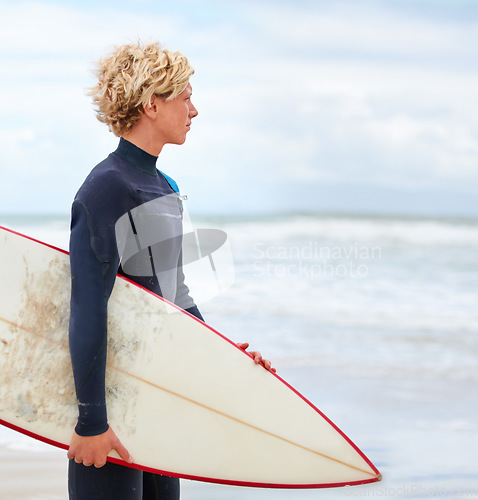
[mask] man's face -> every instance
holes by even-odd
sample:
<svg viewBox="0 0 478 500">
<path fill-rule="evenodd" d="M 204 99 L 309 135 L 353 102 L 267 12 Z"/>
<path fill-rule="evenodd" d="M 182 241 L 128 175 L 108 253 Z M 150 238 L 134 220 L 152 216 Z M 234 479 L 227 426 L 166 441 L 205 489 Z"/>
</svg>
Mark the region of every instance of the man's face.
<svg viewBox="0 0 478 500">
<path fill-rule="evenodd" d="M 155 99 L 155 103 L 158 107 L 157 124 L 156 132 L 158 133 L 158 138 L 165 144 L 184 144 L 187 132 L 189 131 L 192 119 L 199 114 L 191 101 L 192 89 L 189 83 L 185 90 L 175 98 L 169 101 L 160 97 Z"/>
</svg>

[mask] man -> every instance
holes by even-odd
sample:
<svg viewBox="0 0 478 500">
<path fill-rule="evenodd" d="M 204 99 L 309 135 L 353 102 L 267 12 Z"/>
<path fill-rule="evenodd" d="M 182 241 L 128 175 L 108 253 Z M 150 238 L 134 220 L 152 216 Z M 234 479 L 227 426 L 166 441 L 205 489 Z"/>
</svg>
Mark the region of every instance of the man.
<svg viewBox="0 0 478 500">
<path fill-rule="evenodd" d="M 201 315 L 185 284 L 181 263 L 181 204 L 174 181 L 156 169 L 156 161 L 165 144 L 183 144 L 192 122 L 198 113 L 191 100 L 192 90 L 189 80 L 193 70 L 184 55 L 161 48 L 158 44 L 134 44 L 121 46 L 97 65 L 98 82 L 90 91 L 97 108 L 97 116 L 120 140 L 118 149 L 92 170 L 79 190 L 72 205 L 70 252 L 72 287 L 69 343 L 79 410 L 79 417 L 69 449 L 69 492 L 71 500 L 179 499 L 179 480 L 105 462 L 110 450 L 116 450 L 124 461 L 132 463 L 133 459 L 108 424 L 105 396 L 105 378 L 107 331 L 107 304 L 117 273 L 124 275 L 146 288 L 169 299 L 201 320 Z M 158 237 L 163 241 L 170 241 L 166 267 L 151 251 L 139 253 L 133 267 L 122 261 L 124 242 L 118 239 L 120 221 L 127 221 L 136 233 L 133 214 L 151 205 L 160 222 L 140 229 L 146 231 L 156 228 L 175 234 L 174 238 Z M 274 370 L 258 352 L 253 352 L 254 361 Z M 244 350 L 249 344 L 239 344 Z M 158 272 L 162 265 L 166 271 Z"/>
</svg>

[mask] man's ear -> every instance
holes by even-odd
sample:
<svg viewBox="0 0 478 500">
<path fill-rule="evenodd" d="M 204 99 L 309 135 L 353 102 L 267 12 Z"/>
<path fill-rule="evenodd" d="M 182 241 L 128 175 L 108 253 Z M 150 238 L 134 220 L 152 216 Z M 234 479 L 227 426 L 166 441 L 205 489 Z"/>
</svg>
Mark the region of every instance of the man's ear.
<svg viewBox="0 0 478 500">
<path fill-rule="evenodd" d="M 153 94 L 147 104 L 143 105 L 143 110 L 144 114 L 151 118 L 154 118 L 158 110 L 158 98 L 157 96 Z"/>
</svg>

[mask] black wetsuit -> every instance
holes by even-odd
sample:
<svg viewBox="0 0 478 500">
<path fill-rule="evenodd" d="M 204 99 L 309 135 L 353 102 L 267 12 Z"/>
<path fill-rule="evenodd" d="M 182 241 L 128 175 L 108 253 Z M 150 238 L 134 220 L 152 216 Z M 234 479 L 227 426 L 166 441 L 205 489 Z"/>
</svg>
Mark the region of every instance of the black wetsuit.
<svg viewBox="0 0 478 500">
<path fill-rule="evenodd" d="M 72 286 L 69 343 L 80 416 L 75 430 L 80 436 L 93 436 L 105 432 L 108 428 L 105 394 L 105 377 L 107 330 L 107 305 L 117 273 L 124 275 L 146 288 L 167 298 L 200 319 L 202 318 L 185 285 L 181 262 L 182 204 L 173 182 L 156 169 L 156 158 L 122 138 L 117 149 L 92 170 L 79 190 L 72 205 L 70 255 Z M 179 498 L 179 480 L 145 473 L 112 464 L 97 469 L 70 461 L 69 490 L 71 500 L 100 499 L 104 500 L 174 498 Z M 127 236 L 136 238 L 157 229 L 161 236 L 147 234 L 146 245 L 127 255 Z M 155 221 L 146 226 L 140 226 L 143 219 Z M 140 493 L 144 479 L 145 497 Z"/>
</svg>

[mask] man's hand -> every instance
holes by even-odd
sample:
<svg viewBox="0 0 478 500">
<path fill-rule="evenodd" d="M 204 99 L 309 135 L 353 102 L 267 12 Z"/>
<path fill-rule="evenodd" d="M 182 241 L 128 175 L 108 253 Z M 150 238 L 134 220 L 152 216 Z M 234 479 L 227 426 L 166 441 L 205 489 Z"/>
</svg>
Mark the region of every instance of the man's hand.
<svg viewBox="0 0 478 500">
<path fill-rule="evenodd" d="M 132 463 L 133 459 L 110 427 L 105 433 L 95 436 L 80 436 L 74 431 L 69 450 L 67 455 L 69 459 L 74 459 L 76 463 L 88 466 L 94 465 L 95 467 L 100 468 L 106 464 L 107 456 L 111 450 L 115 450 L 125 462 Z"/>
<path fill-rule="evenodd" d="M 269 360 L 263 359 L 259 351 L 253 351 L 248 353 L 253 357 L 255 363 L 257 364 L 261 364 L 268 370 L 274 373 L 276 373 L 276 369 L 272 367 L 271 363 Z M 237 344 L 241 349 L 245 350 L 249 347 L 249 343 L 237 343 Z"/>
</svg>

